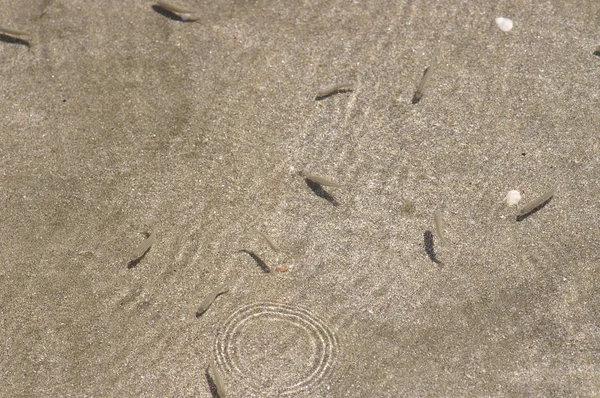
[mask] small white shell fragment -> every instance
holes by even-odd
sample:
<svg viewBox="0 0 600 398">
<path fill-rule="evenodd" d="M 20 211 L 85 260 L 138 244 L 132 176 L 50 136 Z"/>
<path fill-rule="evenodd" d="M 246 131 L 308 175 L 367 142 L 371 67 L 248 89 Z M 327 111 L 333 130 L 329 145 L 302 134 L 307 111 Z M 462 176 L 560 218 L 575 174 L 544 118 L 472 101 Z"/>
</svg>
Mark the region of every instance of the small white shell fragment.
<svg viewBox="0 0 600 398">
<path fill-rule="evenodd" d="M 510 190 L 507 194 L 504 200 L 505 204 L 510 207 L 510 206 L 517 205 L 521 199 L 521 196 L 519 191 L 515 190 Z"/>
<path fill-rule="evenodd" d="M 513 21 L 510 19 L 502 17 L 500 17 L 495 19 L 495 21 L 497 25 L 502 31 L 507 32 L 513 29 Z"/>
</svg>

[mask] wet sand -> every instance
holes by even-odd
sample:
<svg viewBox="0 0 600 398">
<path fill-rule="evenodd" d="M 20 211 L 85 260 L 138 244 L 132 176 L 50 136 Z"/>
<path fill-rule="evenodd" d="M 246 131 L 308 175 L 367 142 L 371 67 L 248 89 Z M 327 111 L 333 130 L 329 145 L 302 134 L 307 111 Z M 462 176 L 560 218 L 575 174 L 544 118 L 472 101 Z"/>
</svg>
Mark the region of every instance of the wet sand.
<svg viewBox="0 0 600 398">
<path fill-rule="evenodd" d="M 566 2 L 427 2 L 343 1 L 287 3 L 268 1 L 178 1 L 198 11 L 197 20 L 185 23 L 152 7 L 152 2 L 24 0 L 0 8 L 1 26 L 30 32 L 30 44 L 0 37 L 1 98 L 0 129 L 0 396 L 216 396 L 212 362 L 231 396 L 391 397 L 406 396 L 593 396 L 600 393 L 600 273 L 600 141 L 598 28 L 599 2 L 593 0 Z M 557 186 L 555 197 L 540 210 L 517 222 L 517 209 L 501 204 L 508 190 L 520 190 L 524 204 Z M 226 281 L 229 288 L 199 317 L 195 313 L 209 292 Z M 316 187 L 299 176 L 300 170 L 337 182 L 342 188 Z M 157 239 L 135 266 L 128 266 L 133 252 L 154 231 Z M 322 88 L 350 82 L 354 88 L 315 101 Z M 412 101 L 425 69 L 435 64 L 419 103 Z M 513 19 L 514 29 L 503 33 L 493 21 L 499 16 Z M 441 212 L 445 242 L 438 240 L 433 212 Z M 280 250 L 272 251 L 256 230 L 266 233 Z"/>
</svg>

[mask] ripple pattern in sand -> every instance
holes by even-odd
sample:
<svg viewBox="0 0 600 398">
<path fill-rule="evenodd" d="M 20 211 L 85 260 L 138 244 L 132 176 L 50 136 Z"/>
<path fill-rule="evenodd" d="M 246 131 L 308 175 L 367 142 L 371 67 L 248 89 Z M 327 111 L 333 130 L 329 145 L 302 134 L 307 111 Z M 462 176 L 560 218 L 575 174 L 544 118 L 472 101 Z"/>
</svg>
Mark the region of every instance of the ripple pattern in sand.
<svg viewBox="0 0 600 398">
<path fill-rule="evenodd" d="M 274 303 L 257 303 L 244 306 L 235 311 L 227 320 L 217 338 L 215 347 L 218 366 L 236 382 L 240 383 L 255 394 L 262 396 L 297 396 L 307 394 L 321 384 L 331 373 L 337 354 L 337 341 L 335 336 L 326 324 L 315 316 L 308 310 L 300 307 Z"/>
</svg>

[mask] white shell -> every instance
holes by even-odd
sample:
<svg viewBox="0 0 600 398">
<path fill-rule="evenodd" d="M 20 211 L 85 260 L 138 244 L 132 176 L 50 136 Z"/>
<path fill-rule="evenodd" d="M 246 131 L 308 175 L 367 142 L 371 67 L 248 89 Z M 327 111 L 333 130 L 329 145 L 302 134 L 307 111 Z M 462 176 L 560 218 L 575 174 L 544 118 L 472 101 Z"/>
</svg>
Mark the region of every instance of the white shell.
<svg viewBox="0 0 600 398">
<path fill-rule="evenodd" d="M 521 199 L 521 196 L 519 191 L 515 190 L 510 190 L 507 194 L 504 200 L 505 204 L 510 207 L 510 206 L 517 205 Z"/>
<path fill-rule="evenodd" d="M 512 20 L 507 18 L 500 17 L 495 19 L 495 21 L 497 25 L 502 31 L 506 32 L 510 31 L 513 27 L 513 22 Z"/>
</svg>

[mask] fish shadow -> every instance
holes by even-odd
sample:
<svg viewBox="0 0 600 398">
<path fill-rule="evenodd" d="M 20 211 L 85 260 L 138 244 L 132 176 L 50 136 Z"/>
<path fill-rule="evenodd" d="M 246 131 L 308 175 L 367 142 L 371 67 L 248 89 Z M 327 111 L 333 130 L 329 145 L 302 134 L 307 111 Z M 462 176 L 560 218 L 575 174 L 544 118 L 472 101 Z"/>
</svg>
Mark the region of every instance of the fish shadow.
<svg viewBox="0 0 600 398">
<path fill-rule="evenodd" d="M 259 268 L 265 273 L 270 273 L 271 271 L 270 267 L 257 255 L 253 252 L 248 250 L 243 249 L 237 252 L 242 252 L 248 254 L 256 263 Z"/>
<path fill-rule="evenodd" d="M 434 242 L 433 233 L 428 230 L 424 232 L 424 247 L 426 252 L 428 256 L 431 261 L 437 264 L 441 267 L 443 266 L 443 262 L 442 262 L 437 258 L 434 247 Z"/>
<path fill-rule="evenodd" d="M 339 206 L 339 204 L 335 198 L 330 194 L 326 191 L 324 189 L 321 185 L 311 180 L 304 178 L 305 182 L 310 189 L 318 196 L 326 200 L 332 204 L 335 207 Z"/>
<path fill-rule="evenodd" d="M 29 48 L 30 46 L 30 42 L 24 39 L 22 39 L 3 34 L 0 33 L 0 41 L 12 44 L 18 44 L 26 46 Z"/>
<path fill-rule="evenodd" d="M 217 387 L 215 382 L 209 372 L 209 371 L 208 367 L 205 371 L 205 375 L 210 391 L 212 398 L 221 398 L 218 393 Z"/>
</svg>

